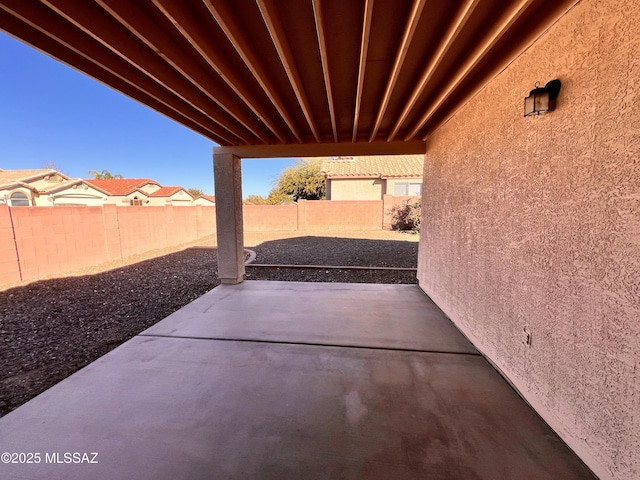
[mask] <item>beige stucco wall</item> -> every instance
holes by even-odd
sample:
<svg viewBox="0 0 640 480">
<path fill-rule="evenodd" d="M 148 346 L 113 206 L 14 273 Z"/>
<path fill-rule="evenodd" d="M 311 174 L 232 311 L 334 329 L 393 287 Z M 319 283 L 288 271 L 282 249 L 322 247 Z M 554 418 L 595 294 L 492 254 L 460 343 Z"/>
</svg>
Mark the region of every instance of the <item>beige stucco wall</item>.
<svg viewBox="0 0 640 480">
<path fill-rule="evenodd" d="M 640 479 L 640 27 L 640 4 L 634 0 L 583 0 L 475 97 L 429 140 L 424 173 L 423 218 L 418 268 L 419 284 L 481 350 L 498 366 L 539 413 L 601 478 Z M 556 111 L 544 116 L 522 118 L 523 100 L 536 81 L 543 83 L 559 77 L 563 84 Z M 528 348 L 522 342 L 525 327 L 532 335 Z"/>
<path fill-rule="evenodd" d="M 144 191 L 145 193 L 150 194 L 160 189 L 161 188 L 158 184 L 149 183 L 140 187 L 140 190 Z"/>
<path fill-rule="evenodd" d="M 80 184 L 52 193 L 48 195 L 44 194 L 39 195 L 35 199 L 36 206 L 71 205 L 101 206 L 105 203 L 106 195 L 86 184 Z M 53 202 L 49 199 L 53 196 Z"/>
<path fill-rule="evenodd" d="M 332 200 L 381 200 L 385 186 L 384 187 L 385 180 L 377 179 L 330 179 L 328 182 L 327 195 L 327 199 Z"/>
<path fill-rule="evenodd" d="M 167 205 L 178 206 L 189 206 L 193 205 L 193 198 L 188 194 L 181 190 L 168 197 L 156 197 L 150 196 L 148 199 L 149 201 L 148 206 L 163 206 Z"/>
<path fill-rule="evenodd" d="M 149 197 L 147 198 L 148 202 L 144 205 L 153 206 L 162 206 L 171 205 L 171 201 L 170 198 L 166 197 Z"/>
<path fill-rule="evenodd" d="M 130 206 L 130 201 L 136 198 L 142 201 L 142 206 L 148 206 L 150 203 L 150 198 L 143 193 L 137 191 L 129 194 L 125 196 L 121 195 L 114 195 L 108 196 L 104 203 L 107 204 L 113 204 L 119 206 Z"/>
<path fill-rule="evenodd" d="M 40 178 L 27 182 L 31 186 L 39 190 L 53 187 L 60 183 L 64 181 L 63 177 L 57 174 L 49 175 L 47 179 L 44 177 Z"/>
<path fill-rule="evenodd" d="M 198 199 L 194 199 L 192 204 L 194 205 L 211 206 L 215 206 L 215 203 L 210 201 L 210 200 L 200 197 L 196 198 Z"/>
</svg>

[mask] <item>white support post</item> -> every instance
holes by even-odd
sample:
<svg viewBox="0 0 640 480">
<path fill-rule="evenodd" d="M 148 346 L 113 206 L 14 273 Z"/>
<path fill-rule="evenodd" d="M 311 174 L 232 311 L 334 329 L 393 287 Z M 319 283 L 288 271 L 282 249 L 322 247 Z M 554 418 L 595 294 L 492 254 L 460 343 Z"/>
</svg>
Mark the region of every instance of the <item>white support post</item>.
<svg viewBox="0 0 640 480">
<path fill-rule="evenodd" d="M 241 158 L 235 155 L 226 153 L 214 153 L 214 175 L 216 206 L 216 215 L 218 276 L 223 284 L 236 284 L 242 282 L 245 273 L 244 262 L 244 250 L 241 176 Z"/>
</svg>

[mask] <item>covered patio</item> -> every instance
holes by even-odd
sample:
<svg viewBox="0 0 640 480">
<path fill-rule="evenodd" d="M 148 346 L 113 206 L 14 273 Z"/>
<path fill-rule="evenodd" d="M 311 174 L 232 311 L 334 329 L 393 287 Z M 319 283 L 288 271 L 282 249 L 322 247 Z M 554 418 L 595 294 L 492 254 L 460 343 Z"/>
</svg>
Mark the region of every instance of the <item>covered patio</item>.
<svg viewBox="0 0 640 480">
<path fill-rule="evenodd" d="M 7 452 L 40 452 L 40 464 L 0 464 L 0 477 L 8 479 L 102 479 L 125 478 L 148 479 L 324 479 L 331 478 L 370 479 L 477 478 L 578 479 L 593 478 L 588 469 L 503 379 L 417 286 L 248 281 L 236 286 L 221 285 L 0 420 L 0 446 Z M 87 453 L 96 463 L 65 463 L 65 452 Z"/>
<path fill-rule="evenodd" d="M 280 456 L 307 461 L 303 477 L 327 473 L 321 469 L 372 467 L 366 479 L 395 468 L 398 475 L 421 475 L 443 458 L 454 473 L 433 470 L 436 477 L 530 478 L 545 469 L 540 478 L 569 478 L 586 474 L 542 422 L 531 428 L 519 422 L 537 419 L 478 354 L 430 343 L 435 331 L 415 330 L 397 339 L 397 324 L 435 310 L 425 297 L 398 300 L 393 323 L 370 325 L 378 311 L 357 306 L 358 290 L 332 291 L 315 283 L 304 307 L 315 305 L 308 323 L 287 322 L 290 303 L 302 298 L 293 286 L 280 285 L 286 298 L 278 307 L 256 304 L 261 284 L 244 283 L 241 158 L 424 154 L 423 211 L 417 273 L 419 286 L 601 479 L 640 478 L 640 295 L 640 174 L 639 95 L 640 6 L 633 0 L 459 0 L 448 2 L 420 0 L 240 0 L 43 1 L 3 0 L 0 4 L 0 29 L 215 141 L 214 160 L 219 277 L 225 285 L 194 305 L 225 295 L 242 297 L 228 306 L 238 315 L 209 325 L 199 313 L 185 322 L 186 310 L 135 339 L 3 420 L 1 435 L 14 431 L 32 451 L 43 424 L 81 439 L 93 431 L 108 432 L 94 447 L 111 444 L 123 470 L 135 451 L 122 432 L 135 432 L 148 456 L 142 472 L 163 467 L 194 468 L 183 476 L 196 479 L 201 465 L 230 466 L 225 476 L 266 475 L 273 461 L 273 478 L 301 463 Z M 143 390 L 133 401 L 106 402 L 118 377 L 108 372 L 132 372 L 130 383 Z M 538 113 L 525 116 L 523 108 L 547 85 L 562 86 Z M 66 401 L 76 389 L 100 407 L 74 417 Z M 388 391 L 376 383 L 373 372 L 389 367 L 397 384 Z M 228 396 L 213 396 L 215 379 L 239 381 Z M 367 326 L 348 330 L 328 328 L 343 315 Z M 278 401 L 277 392 L 295 397 L 293 416 Z M 280 434 L 262 422 L 269 418 L 292 418 L 277 424 Z M 256 420 L 238 408 L 241 400 L 253 406 Z M 248 464 L 239 437 L 255 452 Z M 185 412 L 173 424 L 162 412 Z M 149 409 L 145 401 L 160 398 L 168 402 Z M 390 450 L 379 453 L 382 437 Z M 193 438 L 180 428 L 189 424 Z M 414 286 L 410 296 L 424 295 Z"/>
</svg>

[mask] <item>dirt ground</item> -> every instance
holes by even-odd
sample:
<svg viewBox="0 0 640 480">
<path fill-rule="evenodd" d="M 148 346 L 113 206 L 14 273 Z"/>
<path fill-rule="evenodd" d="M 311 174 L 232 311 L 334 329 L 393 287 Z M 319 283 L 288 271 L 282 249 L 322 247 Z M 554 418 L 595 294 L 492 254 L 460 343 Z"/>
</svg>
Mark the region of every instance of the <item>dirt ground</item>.
<svg viewBox="0 0 640 480">
<path fill-rule="evenodd" d="M 0 416 L 9 412 L 76 371 L 218 285 L 215 242 L 213 237 L 189 245 L 160 250 L 122 260 L 89 267 L 60 277 L 1 287 L 0 296 Z M 255 264 L 386 267 L 416 268 L 419 235 L 387 231 L 330 234 L 313 232 L 277 233 L 245 233 L 245 246 L 256 252 Z M 260 268 L 248 265 L 246 279 L 324 282 L 415 283 L 415 271 L 326 269 Z"/>
</svg>

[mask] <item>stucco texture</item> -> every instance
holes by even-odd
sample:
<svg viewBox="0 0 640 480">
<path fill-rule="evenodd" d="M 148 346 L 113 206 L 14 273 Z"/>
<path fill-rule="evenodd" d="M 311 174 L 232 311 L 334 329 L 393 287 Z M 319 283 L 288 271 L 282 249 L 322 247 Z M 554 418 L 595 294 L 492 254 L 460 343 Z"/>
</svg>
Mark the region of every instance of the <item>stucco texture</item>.
<svg viewBox="0 0 640 480">
<path fill-rule="evenodd" d="M 424 171 L 423 216 L 418 271 L 419 284 L 485 355 L 495 363 L 530 403 L 600 478 L 640 479 L 640 110 L 638 106 L 640 87 L 640 4 L 634 0 L 584 0 L 576 5 L 429 139 Z M 543 85 L 554 77 L 563 81 L 555 112 L 535 117 L 523 118 L 523 99 L 538 80 Z M 531 333 L 531 345 L 524 345 L 524 329 Z"/>
<path fill-rule="evenodd" d="M 385 189 L 386 180 L 376 179 L 327 179 L 328 189 L 327 199 L 332 200 L 381 200 Z"/>
</svg>

